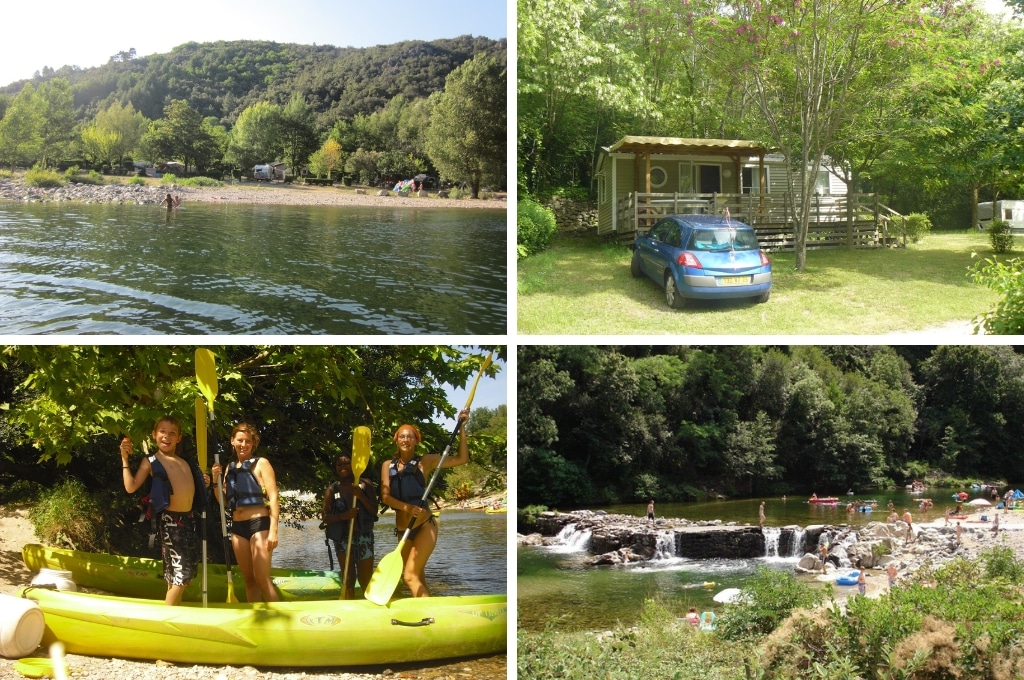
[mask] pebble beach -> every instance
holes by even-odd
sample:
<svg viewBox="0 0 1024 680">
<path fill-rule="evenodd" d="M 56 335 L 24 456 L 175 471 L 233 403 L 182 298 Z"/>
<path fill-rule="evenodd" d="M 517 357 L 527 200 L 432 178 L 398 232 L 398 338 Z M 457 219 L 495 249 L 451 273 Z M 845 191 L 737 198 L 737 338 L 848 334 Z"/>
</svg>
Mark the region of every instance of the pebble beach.
<svg viewBox="0 0 1024 680">
<path fill-rule="evenodd" d="M 19 177 L 0 179 L 0 201 L 10 201 L 34 203 L 65 202 L 150 205 L 159 206 L 168 193 L 180 197 L 183 208 L 190 202 L 207 203 L 329 206 L 369 206 L 398 208 L 447 209 L 506 209 L 506 201 L 503 194 L 487 194 L 485 198 L 439 198 L 435 192 L 423 196 L 401 196 L 385 189 L 386 195 L 377 195 L 380 189 L 344 187 L 322 187 L 293 184 L 254 182 L 235 183 L 212 187 L 190 187 L 160 185 L 155 181 L 145 184 L 110 183 L 101 185 L 73 183 L 57 188 L 41 188 L 26 186 Z"/>
</svg>

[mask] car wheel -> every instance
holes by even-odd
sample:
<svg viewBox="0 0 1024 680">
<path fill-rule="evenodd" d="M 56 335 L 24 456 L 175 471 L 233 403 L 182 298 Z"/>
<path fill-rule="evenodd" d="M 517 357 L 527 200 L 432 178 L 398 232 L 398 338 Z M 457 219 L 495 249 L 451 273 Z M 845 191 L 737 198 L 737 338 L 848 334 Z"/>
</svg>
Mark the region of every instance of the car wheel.
<svg viewBox="0 0 1024 680">
<path fill-rule="evenodd" d="M 685 299 L 680 295 L 675 283 L 674 278 L 671 273 L 666 273 L 665 278 L 665 300 L 667 305 L 674 309 L 682 309 L 685 305 Z"/>
<path fill-rule="evenodd" d="M 639 251 L 638 250 L 634 250 L 632 255 L 630 268 L 631 274 L 634 278 L 640 278 L 642 275 Z"/>
<path fill-rule="evenodd" d="M 761 295 L 756 298 L 756 303 L 761 304 L 768 302 L 770 295 L 770 291 L 766 291 Z"/>
</svg>

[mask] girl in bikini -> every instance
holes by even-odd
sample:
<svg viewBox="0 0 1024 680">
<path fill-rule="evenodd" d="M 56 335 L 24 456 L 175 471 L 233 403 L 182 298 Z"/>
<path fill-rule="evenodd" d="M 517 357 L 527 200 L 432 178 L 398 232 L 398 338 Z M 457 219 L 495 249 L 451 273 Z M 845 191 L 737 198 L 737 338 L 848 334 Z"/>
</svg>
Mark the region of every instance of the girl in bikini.
<svg viewBox="0 0 1024 680">
<path fill-rule="evenodd" d="M 269 460 L 253 455 L 260 441 L 256 427 L 247 423 L 240 423 L 232 429 L 231 442 L 238 462 L 229 464 L 222 482 L 226 501 L 232 515 L 231 542 L 237 565 L 244 578 L 247 602 L 278 601 L 279 597 L 270 577 L 272 554 L 278 543 L 279 500 L 275 474 Z M 212 469 L 215 480 L 221 475 L 221 467 L 215 464 Z"/>
</svg>

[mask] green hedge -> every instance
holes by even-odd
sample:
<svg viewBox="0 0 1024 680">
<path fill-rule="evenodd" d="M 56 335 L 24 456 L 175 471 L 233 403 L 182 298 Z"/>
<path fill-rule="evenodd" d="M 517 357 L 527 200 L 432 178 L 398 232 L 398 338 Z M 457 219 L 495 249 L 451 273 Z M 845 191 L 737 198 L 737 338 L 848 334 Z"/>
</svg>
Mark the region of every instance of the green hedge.
<svg viewBox="0 0 1024 680">
<path fill-rule="evenodd" d="M 517 250 L 518 258 L 521 259 L 544 250 L 548 247 L 557 227 L 554 215 L 552 211 L 530 199 L 525 198 L 519 201 L 517 209 Z"/>
</svg>

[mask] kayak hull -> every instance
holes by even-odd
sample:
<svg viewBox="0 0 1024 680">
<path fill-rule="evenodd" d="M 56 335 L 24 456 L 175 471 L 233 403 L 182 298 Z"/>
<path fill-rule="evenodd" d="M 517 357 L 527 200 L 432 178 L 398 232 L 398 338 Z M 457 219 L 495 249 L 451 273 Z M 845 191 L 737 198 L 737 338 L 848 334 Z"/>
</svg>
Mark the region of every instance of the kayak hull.
<svg viewBox="0 0 1024 680">
<path fill-rule="evenodd" d="M 27 543 L 22 550 L 23 561 L 30 570 L 37 571 L 44 568 L 70 571 L 72 580 L 79 586 L 98 589 L 117 595 L 149 599 L 164 600 L 167 588 L 163 575 L 163 561 L 148 558 L 130 557 L 78 551 Z M 340 577 L 338 572 L 274 568 L 270 573 L 281 599 L 286 601 L 324 599 L 337 599 L 340 595 Z M 227 602 L 227 578 L 225 565 L 208 564 L 207 589 L 208 601 Z M 184 601 L 202 602 L 202 580 L 200 575 L 185 589 Z M 237 599 L 245 601 L 245 585 L 236 567 L 232 572 L 233 591 Z"/>
<path fill-rule="evenodd" d="M 211 603 L 206 609 L 194 602 L 172 607 L 146 600 L 28 587 L 20 595 L 38 603 L 45 618 L 44 646 L 60 640 L 70 653 L 94 656 L 160 660 L 182 663 L 309 667 L 379 665 L 501 653 L 506 650 L 507 596 L 489 595 L 397 599 L 382 607 L 365 600 L 343 600 L 241 604 Z"/>
</svg>

